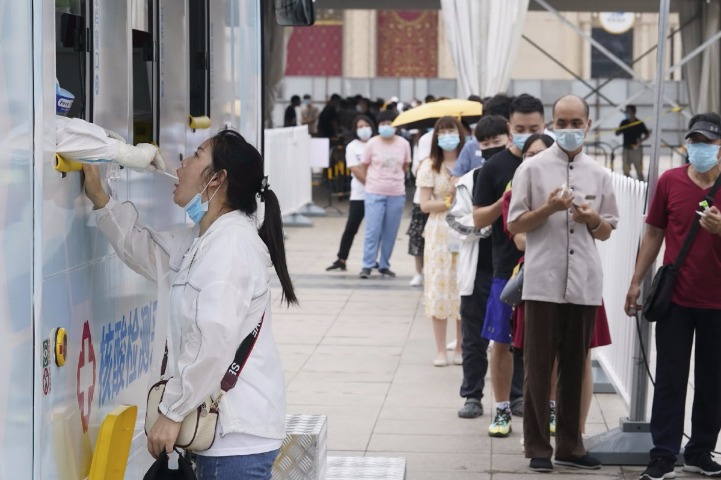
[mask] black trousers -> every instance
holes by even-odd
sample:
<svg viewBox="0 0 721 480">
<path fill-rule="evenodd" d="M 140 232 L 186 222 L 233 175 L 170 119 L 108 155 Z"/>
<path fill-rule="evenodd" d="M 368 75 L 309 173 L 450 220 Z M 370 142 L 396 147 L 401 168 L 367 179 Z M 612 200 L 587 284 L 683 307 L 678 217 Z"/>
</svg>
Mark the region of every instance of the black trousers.
<svg viewBox="0 0 721 480">
<path fill-rule="evenodd" d="M 513 358 L 514 364 L 510 396 L 509 399 L 513 405 L 518 400 L 522 400 L 523 396 L 524 374 L 523 356 L 522 351 L 523 350 L 515 349 L 513 351 Z"/>
<path fill-rule="evenodd" d="M 478 271 L 475 278 L 473 294 L 466 296 L 461 296 L 460 312 L 462 333 L 463 379 L 460 389 L 460 396 L 464 398 L 474 398 L 480 400 L 483 396 L 483 392 L 488 365 L 487 353 L 489 341 L 481 336 L 485 315 L 487 302 L 490 291 L 492 279 L 492 271 Z"/>
<path fill-rule="evenodd" d="M 351 200 L 350 202 L 347 222 L 341 239 L 340 246 L 337 257 L 343 260 L 347 260 L 354 238 L 358 231 L 364 217 L 364 200 Z"/>
<path fill-rule="evenodd" d="M 689 308 L 672 303 L 666 315 L 657 322 L 656 333 L 657 363 L 651 422 L 651 430 L 654 446 L 650 453 L 652 458 L 663 457 L 675 457 L 679 452 L 683 434 L 686 396 L 691 354 L 695 336 L 694 397 L 692 408 L 691 437 L 685 448 L 685 456 L 714 451 L 721 425 L 721 310 Z"/>
</svg>

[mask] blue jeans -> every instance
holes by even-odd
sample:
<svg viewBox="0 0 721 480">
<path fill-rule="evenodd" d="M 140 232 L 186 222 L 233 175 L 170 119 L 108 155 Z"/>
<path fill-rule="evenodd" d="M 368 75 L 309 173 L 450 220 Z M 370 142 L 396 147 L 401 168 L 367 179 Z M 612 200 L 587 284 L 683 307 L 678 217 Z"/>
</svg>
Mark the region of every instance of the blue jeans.
<svg viewBox="0 0 721 480">
<path fill-rule="evenodd" d="M 215 457 L 198 455 L 196 459 L 196 473 L 198 480 L 270 480 L 273 464 L 280 450 L 275 450 L 268 452 L 248 455 L 226 456 Z"/>
<path fill-rule="evenodd" d="M 371 194 L 366 192 L 365 203 L 365 235 L 363 259 L 363 269 L 373 269 L 379 248 L 380 252 L 379 269 L 388 269 L 390 265 L 389 261 L 393 250 L 399 228 L 405 201 L 405 195 L 393 196 Z"/>
</svg>

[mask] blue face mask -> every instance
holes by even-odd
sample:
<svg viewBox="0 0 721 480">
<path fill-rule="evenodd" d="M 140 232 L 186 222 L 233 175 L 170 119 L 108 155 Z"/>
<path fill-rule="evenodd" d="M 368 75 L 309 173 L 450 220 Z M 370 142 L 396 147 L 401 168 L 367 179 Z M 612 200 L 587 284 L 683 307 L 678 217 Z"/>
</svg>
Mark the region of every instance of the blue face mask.
<svg viewBox="0 0 721 480">
<path fill-rule="evenodd" d="M 188 215 L 195 224 L 199 224 L 207 211 L 208 211 L 209 203 L 215 195 L 220 188 L 218 188 L 207 202 L 202 202 L 202 195 L 208 187 L 210 182 L 215 178 L 215 174 L 202 191 L 194 196 L 188 204 L 184 208 Z"/>
<path fill-rule="evenodd" d="M 518 150 L 522 150 L 524 145 L 525 145 L 526 140 L 530 137 L 531 134 L 526 134 L 514 133 L 513 136 L 512 140 L 514 145 Z"/>
<path fill-rule="evenodd" d="M 458 134 L 446 134 L 438 136 L 438 146 L 445 151 L 452 151 L 456 149 L 460 143 L 460 138 Z"/>
<path fill-rule="evenodd" d="M 362 141 L 367 141 L 372 135 L 372 131 L 371 127 L 359 127 L 356 131 L 358 138 Z"/>
<path fill-rule="evenodd" d="M 395 128 L 390 125 L 381 125 L 379 128 L 379 134 L 384 138 L 390 138 L 394 136 L 395 134 Z"/>
<path fill-rule="evenodd" d="M 719 145 L 703 143 L 686 144 L 689 160 L 689 161 L 696 171 L 700 173 L 705 173 L 712 169 L 718 162 Z"/>
<path fill-rule="evenodd" d="M 583 145 L 585 138 L 585 129 L 561 129 L 555 131 L 556 136 L 556 140 L 560 148 L 568 152 L 574 151 L 578 149 Z"/>
</svg>

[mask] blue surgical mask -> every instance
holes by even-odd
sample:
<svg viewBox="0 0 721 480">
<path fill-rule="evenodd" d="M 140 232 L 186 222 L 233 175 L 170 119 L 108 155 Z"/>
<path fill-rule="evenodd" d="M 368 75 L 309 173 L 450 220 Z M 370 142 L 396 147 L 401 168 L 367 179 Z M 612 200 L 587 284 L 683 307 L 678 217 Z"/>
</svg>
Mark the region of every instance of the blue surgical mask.
<svg viewBox="0 0 721 480">
<path fill-rule="evenodd" d="M 395 134 L 395 128 L 390 125 L 381 125 L 379 128 L 379 134 L 384 138 L 390 138 L 394 136 Z"/>
<path fill-rule="evenodd" d="M 438 146 L 445 151 L 452 151 L 456 149 L 460 143 L 460 137 L 456 132 L 455 134 L 444 134 L 438 136 Z"/>
<path fill-rule="evenodd" d="M 372 128 L 370 127 L 361 127 L 356 130 L 356 131 L 358 138 L 362 141 L 367 141 L 372 135 Z"/>
<path fill-rule="evenodd" d="M 513 136 L 512 140 L 514 145 L 518 150 L 522 150 L 524 145 L 525 145 L 526 140 L 530 137 L 531 134 L 526 134 L 514 133 Z"/>
<path fill-rule="evenodd" d="M 703 143 L 686 144 L 689 160 L 689 161 L 696 171 L 700 173 L 705 173 L 712 169 L 718 162 L 719 145 Z"/>
<path fill-rule="evenodd" d="M 575 151 L 583 145 L 585 138 L 585 129 L 561 129 L 559 130 L 555 130 L 556 140 L 560 148 L 568 152 Z"/>
<path fill-rule="evenodd" d="M 208 187 L 210 182 L 215 178 L 215 174 L 202 191 L 194 196 L 188 204 L 184 208 L 188 215 L 195 224 L 199 224 L 209 207 L 209 203 L 215 195 L 219 189 L 219 187 L 207 202 L 202 202 L 202 195 Z"/>
</svg>

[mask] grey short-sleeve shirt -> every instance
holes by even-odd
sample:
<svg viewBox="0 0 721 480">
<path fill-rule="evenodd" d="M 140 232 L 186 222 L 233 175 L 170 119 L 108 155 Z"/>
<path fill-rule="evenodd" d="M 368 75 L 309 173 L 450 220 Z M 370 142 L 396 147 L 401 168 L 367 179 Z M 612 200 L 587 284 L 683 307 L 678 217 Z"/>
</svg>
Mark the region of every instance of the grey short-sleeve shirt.
<svg viewBox="0 0 721 480">
<path fill-rule="evenodd" d="M 586 225 L 574 222 L 571 210 L 553 213 L 542 225 L 527 233 L 524 272 L 523 300 L 529 300 L 595 306 L 601 305 L 603 277 L 600 257 L 593 238 Z M 511 223 L 525 213 L 539 208 L 546 203 L 551 191 L 564 184 L 574 190 L 574 204 L 587 203 L 615 228 L 618 222 L 618 211 L 610 173 L 585 153 L 580 153 L 570 162 L 566 153 L 555 144 L 550 148 L 523 162 L 515 174 L 512 186 L 512 196 L 507 223 Z"/>
</svg>

